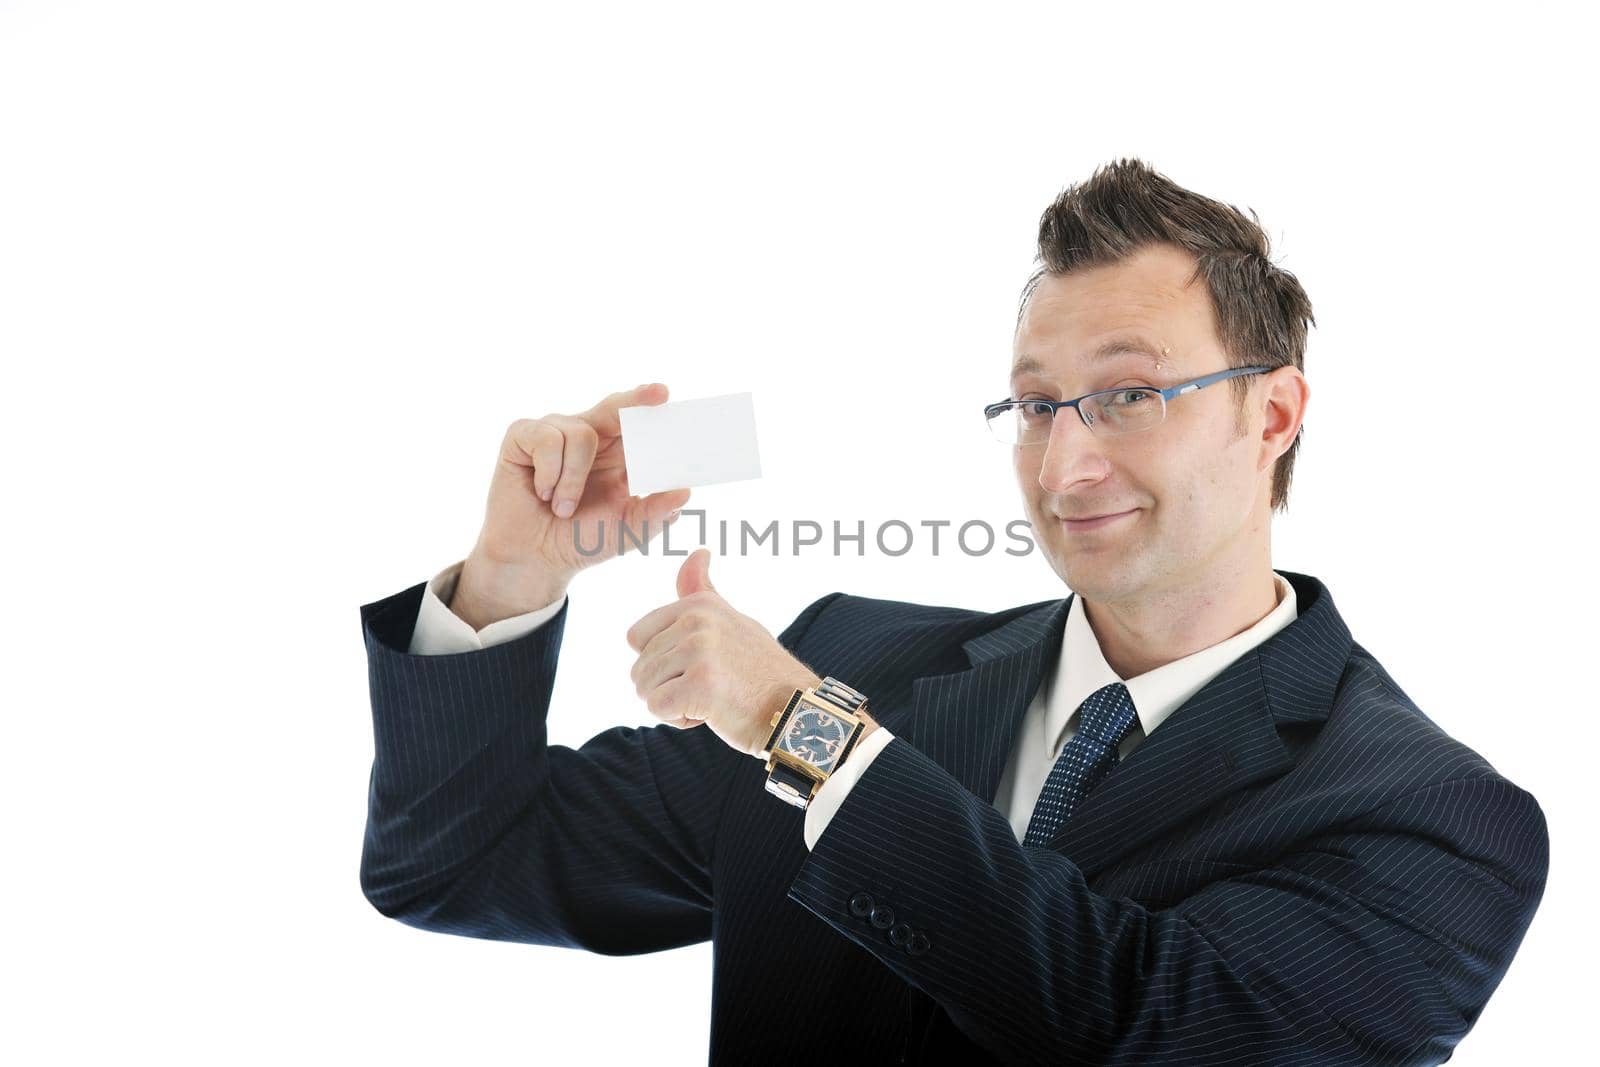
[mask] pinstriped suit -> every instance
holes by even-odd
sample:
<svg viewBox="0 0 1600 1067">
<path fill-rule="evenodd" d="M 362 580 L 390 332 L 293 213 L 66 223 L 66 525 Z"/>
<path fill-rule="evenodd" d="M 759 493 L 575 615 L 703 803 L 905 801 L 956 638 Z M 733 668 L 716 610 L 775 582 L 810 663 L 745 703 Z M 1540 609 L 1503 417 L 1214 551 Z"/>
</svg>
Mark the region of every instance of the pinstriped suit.
<svg viewBox="0 0 1600 1067">
<path fill-rule="evenodd" d="M 422 585 L 362 607 L 376 739 L 360 883 L 378 911 L 426 930 L 627 955 L 713 940 L 712 1063 L 895 1062 L 1162 1064 L 1440 1063 L 1471 1026 L 1511 960 L 1542 894 L 1549 854 L 1544 817 L 1535 800 L 1429 721 L 1350 634 L 1321 581 L 1281 569 L 1297 591 L 1299 617 L 1208 682 L 1092 790 L 1046 848 L 1024 848 L 992 802 L 1021 716 L 1059 645 L 1071 597 L 990 613 L 831 594 L 809 605 L 778 639 L 818 673 L 840 677 L 870 695 L 875 717 L 895 735 L 854 786 L 810 853 L 801 839 L 803 812 L 763 793 L 763 763 L 733 751 L 707 729 L 611 727 L 577 748 L 546 745 L 545 717 L 568 606 L 540 630 L 502 645 L 460 655 L 408 656 Z M 922 932 L 927 948 L 914 954 L 888 940 L 890 920 Z"/>
</svg>

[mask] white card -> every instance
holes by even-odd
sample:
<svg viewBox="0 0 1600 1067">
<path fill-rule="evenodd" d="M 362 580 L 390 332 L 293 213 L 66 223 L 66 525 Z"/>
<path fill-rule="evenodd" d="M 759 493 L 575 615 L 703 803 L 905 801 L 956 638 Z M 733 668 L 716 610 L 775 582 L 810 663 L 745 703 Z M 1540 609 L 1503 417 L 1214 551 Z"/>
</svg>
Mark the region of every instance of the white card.
<svg viewBox="0 0 1600 1067">
<path fill-rule="evenodd" d="M 629 492 L 641 496 L 665 490 L 757 478 L 760 471 L 752 393 L 745 392 L 659 404 L 624 407 L 619 410 Z"/>
</svg>

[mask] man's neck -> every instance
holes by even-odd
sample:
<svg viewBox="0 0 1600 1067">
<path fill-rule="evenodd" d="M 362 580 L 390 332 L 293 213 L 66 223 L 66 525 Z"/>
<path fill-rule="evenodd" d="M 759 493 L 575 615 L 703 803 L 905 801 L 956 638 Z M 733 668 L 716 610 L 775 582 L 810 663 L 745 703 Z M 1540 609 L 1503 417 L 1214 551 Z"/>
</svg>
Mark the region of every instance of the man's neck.
<svg viewBox="0 0 1600 1067">
<path fill-rule="evenodd" d="M 1267 565 L 1231 580 L 1223 579 L 1194 588 L 1163 590 L 1137 603 L 1084 601 L 1086 616 L 1108 665 L 1123 679 L 1133 678 L 1221 642 L 1252 627 L 1275 608 L 1280 599 L 1272 569 Z"/>
</svg>

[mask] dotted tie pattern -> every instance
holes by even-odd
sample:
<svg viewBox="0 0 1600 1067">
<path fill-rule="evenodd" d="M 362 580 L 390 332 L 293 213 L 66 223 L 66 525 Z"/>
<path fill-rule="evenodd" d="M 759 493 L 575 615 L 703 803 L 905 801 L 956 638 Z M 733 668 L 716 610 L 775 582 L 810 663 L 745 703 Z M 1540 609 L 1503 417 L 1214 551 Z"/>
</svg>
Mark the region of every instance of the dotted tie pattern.
<svg viewBox="0 0 1600 1067">
<path fill-rule="evenodd" d="M 1119 682 L 1102 687 L 1089 696 L 1078 708 L 1079 725 L 1075 734 L 1062 749 L 1042 789 L 1033 811 L 1023 842 L 1023 846 L 1046 845 L 1082 799 L 1118 760 L 1118 746 L 1136 721 L 1135 709 L 1127 687 Z"/>
</svg>

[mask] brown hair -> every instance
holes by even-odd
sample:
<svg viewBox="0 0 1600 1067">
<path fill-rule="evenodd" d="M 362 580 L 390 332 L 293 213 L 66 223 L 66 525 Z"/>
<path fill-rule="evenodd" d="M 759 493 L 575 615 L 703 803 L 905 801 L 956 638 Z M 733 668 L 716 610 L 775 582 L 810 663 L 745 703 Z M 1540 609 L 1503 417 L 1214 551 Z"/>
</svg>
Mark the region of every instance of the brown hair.
<svg viewBox="0 0 1600 1067">
<path fill-rule="evenodd" d="M 1236 208 L 1182 188 L 1138 159 L 1121 159 L 1099 168 L 1088 180 L 1066 187 L 1041 216 L 1036 261 L 1042 264 L 1027 280 L 1018 308 L 1018 329 L 1030 295 L 1043 277 L 1121 261 L 1140 248 L 1157 243 L 1171 243 L 1192 253 L 1199 263 L 1188 281 L 1205 278 L 1228 366 L 1302 367 L 1309 325 L 1315 324 L 1309 298 L 1293 274 L 1269 262 L 1269 241 L 1253 209 L 1249 220 Z M 1302 435 L 1298 435 L 1275 463 L 1270 506 L 1276 511 L 1286 506 L 1294 461 Z M 1252 384 L 1260 377 L 1246 374 L 1229 380 L 1241 415 Z"/>
</svg>

